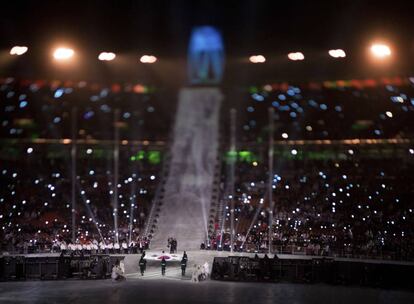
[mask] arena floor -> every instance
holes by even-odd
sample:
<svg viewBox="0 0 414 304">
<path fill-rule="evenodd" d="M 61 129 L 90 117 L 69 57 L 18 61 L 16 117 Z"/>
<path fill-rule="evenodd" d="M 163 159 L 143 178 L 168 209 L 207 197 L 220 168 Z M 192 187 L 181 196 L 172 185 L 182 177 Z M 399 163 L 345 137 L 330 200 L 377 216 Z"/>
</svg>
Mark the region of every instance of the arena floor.
<svg viewBox="0 0 414 304">
<path fill-rule="evenodd" d="M 251 283 L 208 281 L 197 283 L 191 282 L 192 264 L 201 264 L 207 261 L 211 264 L 214 256 L 228 256 L 228 252 L 188 251 L 189 265 L 186 276 L 182 278 L 179 262 L 171 261 L 167 263 L 166 277 L 162 277 L 159 265 L 159 261 L 150 259 L 160 253 L 152 251 L 147 252 L 148 263 L 144 278 L 139 272 L 137 262 L 140 255 L 126 255 L 125 261 L 127 281 L 113 283 L 111 279 L 83 281 L 78 280 L 5 282 L 0 282 L 0 303 L 95 303 L 182 303 L 235 303 L 239 304 L 248 303 L 313 303 L 317 304 L 330 303 L 338 304 L 343 303 L 410 303 L 414 303 L 414 292 L 368 288 L 333 286 L 321 284 L 305 285 L 301 284 Z M 297 256 L 286 256 L 282 255 L 281 258 L 301 258 Z M 178 256 L 182 256 L 181 251 Z"/>
<path fill-rule="evenodd" d="M 414 303 L 414 293 L 402 291 L 381 290 L 377 289 L 320 285 L 315 285 L 259 283 L 242 283 L 209 281 L 198 283 L 193 283 L 188 280 L 181 280 L 168 278 L 145 280 L 135 279 L 129 279 L 123 282 L 114 282 L 110 280 L 94 281 L 42 281 L 20 282 L 8 282 L 0 283 L 0 303 L 111 303 L 236 303 L 240 304 L 247 303 L 294 303 L 298 304 L 305 303 L 333 303 L 337 304 L 344 303 Z"/>
</svg>

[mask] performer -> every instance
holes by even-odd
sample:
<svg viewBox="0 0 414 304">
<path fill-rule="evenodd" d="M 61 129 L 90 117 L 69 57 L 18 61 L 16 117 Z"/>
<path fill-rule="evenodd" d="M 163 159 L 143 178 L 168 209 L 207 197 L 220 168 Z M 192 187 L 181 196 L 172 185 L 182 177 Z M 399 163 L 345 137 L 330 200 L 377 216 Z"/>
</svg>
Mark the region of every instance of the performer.
<svg viewBox="0 0 414 304">
<path fill-rule="evenodd" d="M 162 276 L 165 276 L 166 266 L 166 261 L 164 257 L 163 257 L 161 261 L 161 266 Z"/>
<path fill-rule="evenodd" d="M 139 261 L 139 265 L 141 274 L 143 276 L 146 269 L 146 258 L 145 260 L 144 256 L 142 256 Z"/>
<path fill-rule="evenodd" d="M 181 259 L 181 264 L 182 276 L 185 276 L 185 273 L 187 264 L 187 260 L 183 255 L 182 261 Z"/>
<path fill-rule="evenodd" d="M 177 253 L 177 245 L 178 247 L 177 243 L 177 239 L 175 237 L 173 240 L 174 248 L 174 252 L 172 253 Z"/>
</svg>

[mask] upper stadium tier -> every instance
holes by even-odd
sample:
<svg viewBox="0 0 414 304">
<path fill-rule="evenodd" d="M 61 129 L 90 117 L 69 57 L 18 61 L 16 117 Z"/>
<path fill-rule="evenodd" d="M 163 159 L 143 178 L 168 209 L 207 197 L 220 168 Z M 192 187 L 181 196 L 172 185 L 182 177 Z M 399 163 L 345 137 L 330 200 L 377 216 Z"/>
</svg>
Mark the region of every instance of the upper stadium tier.
<svg viewBox="0 0 414 304">
<path fill-rule="evenodd" d="M 126 139 L 156 141 L 167 139 L 171 128 L 172 119 L 175 113 L 176 93 L 165 90 L 161 91 L 138 84 L 122 85 L 100 85 L 83 82 L 67 82 L 55 81 L 51 82 L 37 81 L 17 81 L 9 78 L 0 80 L 0 98 L 1 102 L 0 111 L 1 121 L 0 138 L 33 138 L 59 139 L 72 137 L 72 123 L 76 122 L 77 138 L 82 139 L 108 140 L 114 138 L 114 131 L 115 111 L 119 109 L 118 125 L 120 129 L 120 139 Z M 72 119 L 72 111 L 76 108 L 75 120 Z"/>
<path fill-rule="evenodd" d="M 223 139 L 227 138 L 229 127 L 229 108 L 235 108 L 237 112 L 237 142 L 260 143 L 268 139 L 268 108 L 274 108 L 275 140 L 292 140 L 349 139 L 362 138 L 367 139 L 412 138 L 414 134 L 414 125 L 410 123 L 414 109 L 414 92 L 413 83 L 410 78 L 394 78 L 387 80 L 355 80 L 347 82 L 327 82 L 298 85 L 283 84 L 233 88 L 222 88 L 225 97 L 221 111 Z M 135 140 L 163 141 L 168 139 L 172 128 L 177 100 L 177 91 L 171 89 L 148 87 L 138 84 L 104 85 L 82 82 L 70 82 L 18 81 L 11 79 L 1 79 L 0 84 L 1 115 L 0 138 L 40 138 L 59 139 L 72 137 L 72 109 L 77 107 L 76 118 L 77 139 L 110 140 L 114 138 L 114 110 L 119 109 L 120 140 Z"/>
<path fill-rule="evenodd" d="M 412 138 L 414 134 L 414 125 L 410 123 L 414 115 L 414 92 L 413 83 L 407 78 L 398 78 L 391 81 L 384 80 L 380 81 L 375 80 L 331 82 L 317 83 L 302 85 L 290 85 L 286 83 L 256 87 L 252 87 L 248 90 L 228 92 L 227 97 L 228 103 L 224 102 L 224 107 L 234 107 L 237 111 L 237 119 L 238 125 L 237 138 L 239 142 L 259 142 L 267 141 L 269 120 L 268 109 L 274 108 L 275 140 L 355 139 L 356 138 L 374 139 L 393 138 Z M 226 126 L 229 121 L 229 114 L 224 108 L 222 119 Z M 228 126 L 223 130 L 230 130 Z"/>
</svg>

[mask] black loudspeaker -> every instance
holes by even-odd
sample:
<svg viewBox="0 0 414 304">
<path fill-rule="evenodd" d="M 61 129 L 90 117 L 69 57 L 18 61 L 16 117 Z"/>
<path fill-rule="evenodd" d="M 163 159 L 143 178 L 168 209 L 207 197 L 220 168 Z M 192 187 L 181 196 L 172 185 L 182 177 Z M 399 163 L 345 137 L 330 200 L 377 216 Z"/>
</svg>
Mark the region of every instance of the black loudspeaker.
<svg viewBox="0 0 414 304">
<path fill-rule="evenodd" d="M 1 272 L 0 274 L 0 278 L 3 280 L 20 280 L 25 279 L 25 257 L 23 256 L 4 256 L 1 260 L 2 267 L 1 265 L 0 268 Z"/>
<path fill-rule="evenodd" d="M 68 256 L 62 255 L 58 257 L 42 256 L 33 257 L 15 256 L 6 256 L 0 258 L 0 280 L 6 281 L 9 280 L 19 280 L 23 279 L 34 280 L 48 280 L 74 278 L 83 279 L 104 279 L 110 277 L 112 269 L 116 262 L 123 260 L 125 256 L 94 255 L 82 256 Z"/>
<path fill-rule="evenodd" d="M 40 258 L 27 258 L 26 261 L 25 265 L 26 269 L 26 278 L 30 280 L 31 279 L 41 279 L 41 265 Z"/>
<path fill-rule="evenodd" d="M 222 280 L 227 276 L 228 278 L 229 274 L 227 268 L 227 261 L 226 263 L 227 258 L 223 257 L 215 257 L 213 261 L 212 271 L 211 276 L 212 279 L 217 280 Z"/>
</svg>

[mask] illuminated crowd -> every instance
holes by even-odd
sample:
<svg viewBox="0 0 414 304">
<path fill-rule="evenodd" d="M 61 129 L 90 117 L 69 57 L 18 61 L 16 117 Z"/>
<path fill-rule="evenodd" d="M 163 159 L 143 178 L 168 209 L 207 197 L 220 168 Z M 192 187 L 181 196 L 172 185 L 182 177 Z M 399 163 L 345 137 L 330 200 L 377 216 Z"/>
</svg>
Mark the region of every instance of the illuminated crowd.
<svg viewBox="0 0 414 304">
<path fill-rule="evenodd" d="M 69 150 L 62 151 L 62 145 L 49 150 L 43 145 L 35 145 L 29 155 L 26 150 L 17 152 L 21 157 L 17 160 L 8 160 L 0 165 L 0 179 L 2 186 L 0 197 L 2 206 L 0 215 L 1 227 L 4 236 L 3 247 L 12 246 L 20 251 L 25 247 L 36 247 L 36 251 L 51 249 L 52 244 L 71 243 L 71 188 Z M 100 149 L 87 148 L 80 151 L 80 158 L 77 162 L 78 170 L 76 180 L 77 184 L 76 213 L 77 230 L 76 234 L 77 242 L 72 244 L 86 245 L 91 242 L 104 242 L 112 248 L 126 242 L 129 246 L 131 242 L 142 243 L 141 247 L 147 247 L 148 243 L 143 234 L 145 221 L 151 207 L 152 200 L 158 183 L 159 163 L 152 163 L 146 158 L 136 161 L 130 161 L 130 151 L 121 151 L 121 163 L 118 189 L 119 211 L 119 244 L 114 243 L 113 202 L 114 197 L 113 180 L 113 173 L 110 162 L 99 154 Z"/>
<path fill-rule="evenodd" d="M 0 110 L 1 123 L 0 128 L 0 138 L 31 138 L 68 139 L 72 138 L 73 114 L 75 109 L 76 139 L 85 139 L 106 140 L 114 138 L 114 125 L 116 109 L 119 109 L 117 123 L 120 133 L 120 138 L 124 140 L 146 140 L 151 141 L 164 140 L 168 139 L 175 104 L 173 99 L 167 106 L 161 96 L 169 95 L 165 92 L 158 92 L 154 89 L 140 84 L 127 84 L 122 86 L 118 84 L 112 84 L 104 85 L 82 81 L 74 82 L 51 81 L 47 82 L 40 80 L 36 81 L 22 80 L 12 78 L 0 79 L 0 97 L 1 101 Z"/>
<path fill-rule="evenodd" d="M 414 157 L 414 146 L 411 139 L 414 133 L 414 125 L 410 122 L 414 117 L 414 90 L 411 78 L 404 80 L 404 84 L 373 85 L 373 81 L 365 83 L 366 87 L 351 84 L 335 87 L 321 85 L 311 88 L 282 84 L 251 88 L 243 109 L 237 108 L 237 133 L 238 151 L 234 154 L 228 152 L 223 161 L 221 196 L 224 213 L 217 215 L 210 238 L 204 246 L 224 250 L 230 250 L 231 195 L 227 187 L 229 180 L 229 163 L 236 158 L 235 169 L 235 223 L 234 250 L 266 253 L 269 249 L 268 153 L 269 124 L 269 107 L 273 107 L 274 135 L 273 201 L 275 205 L 272 232 L 272 249 L 280 252 L 325 255 L 363 256 L 414 259 L 413 209 L 412 173 Z M 316 140 L 308 145 L 304 140 Z"/>
<path fill-rule="evenodd" d="M 118 251 L 124 249 L 125 245 L 132 251 L 148 248 L 149 242 L 144 233 L 146 219 L 150 211 L 159 180 L 164 149 L 157 141 L 167 140 L 171 114 L 166 114 L 157 98 L 157 94 L 142 85 L 126 85 L 122 87 L 115 85 L 101 86 L 84 82 L 65 82 L 26 81 L 7 78 L 0 81 L 1 117 L 0 138 L 2 142 L 0 153 L 0 221 L 2 250 L 24 252 L 50 251 L 59 248 L 94 248 L 98 243 L 98 250 Z M 113 144 L 115 124 L 119 127 L 119 136 L 123 141 L 119 148 L 118 207 L 119 219 L 118 223 L 119 243 L 114 241 L 114 148 Z M 72 152 L 73 122 L 75 122 L 76 152 L 76 198 L 76 241 L 71 240 L 72 224 L 71 220 L 72 200 L 71 196 Z M 115 109 L 119 109 L 119 120 L 114 117 Z"/>
<path fill-rule="evenodd" d="M 272 232 L 273 236 L 272 248 L 278 252 L 323 255 L 365 256 L 410 259 L 414 258 L 414 234 L 412 228 L 414 224 L 414 210 L 412 186 L 414 182 L 411 172 L 414 168 L 414 154 L 407 149 L 396 147 L 390 156 L 384 156 L 386 149 L 381 151 L 378 147 L 364 148 L 357 147 L 347 148 L 338 159 L 309 159 L 313 155 L 306 150 L 290 157 L 282 156 L 276 162 L 275 173 L 273 177 L 273 200 L 275 204 Z M 254 252 L 267 252 L 269 248 L 268 228 L 269 220 L 269 206 L 267 198 L 267 184 L 266 165 L 238 162 L 236 166 L 235 223 L 236 236 L 233 249 Z M 227 199 L 224 235 L 218 225 L 211 241 L 210 247 L 226 249 L 230 249 L 230 232 L 228 228 L 230 221 L 230 200 Z"/>
<path fill-rule="evenodd" d="M 220 199 L 223 210 L 214 216 L 214 228 L 203 248 L 230 250 L 230 232 L 229 163 L 235 162 L 234 202 L 235 206 L 235 250 L 255 252 L 269 251 L 268 150 L 268 109 L 273 107 L 274 131 L 274 166 L 272 174 L 273 203 L 272 248 L 278 252 L 326 255 L 363 256 L 414 259 L 413 168 L 414 154 L 413 135 L 414 91 L 411 77 L 399 85 L 395 83 L 339 86 L 294 86 L 285 84 L 250 87 L 234 105 L 231 91 L 227 95 L 222 110 L 222 173 L 220 177 Z M 57 251 L 137 252 L 150 247 L 150 240 L 146 238 L 145 226 L 162 179 L 162 164 L 173 121 L 175 104 L 168 93 L 140 85 L 99 85 L 83 82 L 66 83 L 1 79 L 0 84 L 0 139 L 2 143 L 0 153 L 0 229 L 2 250 L 22 252 Z M 71 240 L 71 173 L 73 169 L 71 156 L 73 129 L 78 143 L 76 147 L 76 242 Z M 237 109 L 236 156 L 228 152 L 229 126 L 228 111 L 231 106 Z M 119 175 L 118 184 L 114 185 L 114 138 L 116 125 L 120 132 Z M 114 242 L 113 202 L 115 185 L 118 190 L 119 211 L 119 242 Z M 119 109 L 119 118 L 115 119 L 115 109 Z M 311 144 L 302 140 L 315 140 Z"/>
<path fill-rule="evenodd" d="M 274 139 L 278 140 L 349 139 L 412 138 L 414 134 L 414 127 L 410 122 L 412 118 L 414 109 L 414 78 L 399 78 L 392 80 L 384 81 L 369 80 L 361 81 L 353 80 L 346 82 L 318 83 L 302 85 L 289 85 L 285 83 L 261 86 L 254 86 L 248 89 L 248 94 L 229 95 L 229 105 L 234 106 L 237 112 L 238 132 L 237 130 L 238 141 L 242 144 L 246 142 L 257 143 L 267 142 L 268 134 L 268 108 L 274 108 Z M 229 119 L 228 113 L 222 113 L 223 122 L 228 125 Z M 241 102 L 230 104 L 233 99 L 241 100 Z M 225 131 L 230 127 L 226 126 Z"/>
</svg>

